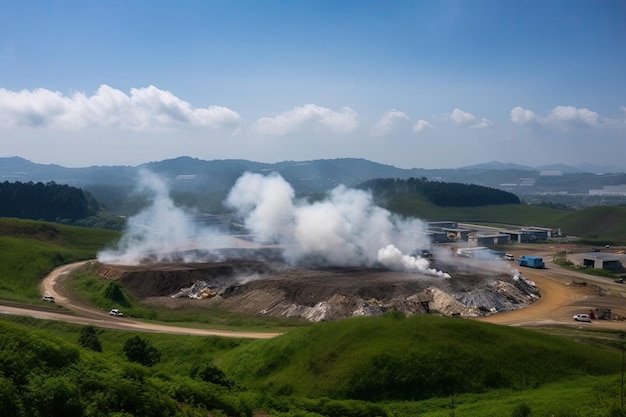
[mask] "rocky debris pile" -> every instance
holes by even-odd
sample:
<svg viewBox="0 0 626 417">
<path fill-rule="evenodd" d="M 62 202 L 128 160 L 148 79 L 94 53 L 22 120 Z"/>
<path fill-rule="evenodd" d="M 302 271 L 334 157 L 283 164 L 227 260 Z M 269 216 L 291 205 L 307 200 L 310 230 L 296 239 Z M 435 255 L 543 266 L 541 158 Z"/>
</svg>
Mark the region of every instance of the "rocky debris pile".
<svg viewBox="0 0 626 417">
<path fill-rule="evenodd" d="M 518 273 L 514 275 L 510 268 L 496 268 L 497 264 L 463 263 L 458 262 L 440 265 L 442 270 L 450 271 L 451 279 L 412 272 L 400 272 L 382 268 L 341 267 L 311 268 L 294 267 L 261 261 L 232 260 L 221 262 L 192 265 L 187 264 L 149 265 L 134 267 L 107 266 L 100 269 L 101 274 L 109 279 L 119 279 L 125 287 L 137 297 L 153 305 L 160 305 L 166 308 L 186 308 L 201 309 L 217 301 L 221 309 L 239 314 L 279 317 L 298 317 L 314 322 L 340 319 L 345 317 L 378 315 L 394 310 L 409 316 L 430 313 L 451 316 L 474 317 L 505 311 L 516 310 L 527 306 L 539 297 L 539 292 L 532 281 L 527 280 Z"/>
<path fill-rule="evenodd" d="M 184 298 L 201 299 L 212 298 L 218 295 L 218 291 L 211 288 L 209 283 L 205 281 L 198 281 L 191 286 L 187 288 L 183 288 L 178 292 L 172 295 L 171 298 Z"/>
</svg>

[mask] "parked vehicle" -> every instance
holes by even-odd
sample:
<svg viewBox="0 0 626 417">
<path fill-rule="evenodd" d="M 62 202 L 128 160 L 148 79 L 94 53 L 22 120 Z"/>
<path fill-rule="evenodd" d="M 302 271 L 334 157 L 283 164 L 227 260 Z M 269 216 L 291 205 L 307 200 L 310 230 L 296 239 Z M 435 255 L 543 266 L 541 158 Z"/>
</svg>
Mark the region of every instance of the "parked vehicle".
<svg viewBox="0 0 626 417">
<path fill-rule="evenodd" d="M 117 309 L 112 309 L 111 311 L 110 309 L 109 315 L 119 317 L 123 316 L 123 313 L 121 312 Z"/>
<path fill-rule="evenodd" d="M 504 257 L 503 255 L 503 259 L 509 261 L 513 261 L 515 260 L 514 255 L 508 253 L 505 253 Z"/>
<path fill-rule="evenodd" d="M 624 278 L 619 278 L 614 280 L 615 283 L 619 283 L 623 284 L 624 282 Z"/>
<path fill-rule="evenodd" d="M 53 297 L 49 295 L 44 295 L 41 299 L 41 301 L 44 301 L 54 303 L 55 301 L 54 297 Z"/>
<path fill-rule="evenodd" d="M 584 322 L 591 322 L 591 319 L 589 315 L 587 314 L 577 314 L 573 316 L 573 318 L 574 320 Z"/>
<path fill-rule="evenodd" d="M 520 255 L 518 259 L 518 262 L 520 266 L 524 266 L 532 268 L 538 268 L 540 269 L 545 268 L 545 265 L 542 258 L 537 256 Z"/>
</svg>

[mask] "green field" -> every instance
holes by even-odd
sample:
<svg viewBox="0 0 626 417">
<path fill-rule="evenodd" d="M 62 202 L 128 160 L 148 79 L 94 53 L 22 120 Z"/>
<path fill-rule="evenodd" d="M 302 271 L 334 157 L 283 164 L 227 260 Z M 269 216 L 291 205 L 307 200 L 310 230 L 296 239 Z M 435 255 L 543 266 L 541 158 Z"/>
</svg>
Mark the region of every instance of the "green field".
<svg viewBox="0 0 626 417">
<path fill-rule="evenodd" d="M 526 226 L 536 226 L 560 228 L 565 235 L 581 237 L 584 241 L 602 243 L 607 242 L 620 245 L 626 245 L 626 206 L 607 206 L 589 207 L 577 210 L 563 210 L 543 206 L 526 204 L 473 207 L 442 207 L 431 204 L 421 196 L 417 195 L 404 194 L 387 200 L 379 202 L 390 210 L 403 216 L 420 218 L 426 221 L 452 221 L 478 223 Z"/>
<path fill-rule="evenodd" d="M 603 417 L 626 416 L 626 409 L 621 406 L 621 376 L 623 352 L 618 332 L 549 327 L 535 330 L 498 326 L 464 319 L 433 316 L 406 317 L 393 312 L 386 315 L 315 324 L 265 322 L 266 329 L 282 329 L 286 334 L 270 340 L 243 340 L 212 337 L 182 336 L 96 329 L 102 352 L 89 349 L 79 342 L 84 326 L 0 315 L 0 416 L 55 416 L 123 417 L 134 416 L 386 416 L 390 417 L 413 416 L 546 416 Z M 55 266 L 91 257 L 119 235 L 114 232 L 11 219 L 0 219 L 0 299 L 18 303 L 38 303 L 37 285 L 42 277 Z M 113 301 L 107 284 L 86 273 L 77 279 L 84 298 L 95 304 Z M 136 335 L 158 352 L 159 359 L 152 367 L 129 361 L 125 350 L 129 340 Z M 182 322 L 190 326 L 206 326 L 211 320 L 194 321 L 192 313 L 168 313 L 146 310 L 153 318 Z M 261 321 L 239 322 L 233 316 L 217 320 L 223 326 L 261 327 Z M 610 218 L 611 212 L 581 212 L 587 222 Z M 121 288 L 122 300 L 138 311 L 144 308 Z M 613 208 L 618 214 L 609 229 L 620 229 L 621 208 Z M 512 222 L 503 217 L 494 221 Z"/>
</svg>

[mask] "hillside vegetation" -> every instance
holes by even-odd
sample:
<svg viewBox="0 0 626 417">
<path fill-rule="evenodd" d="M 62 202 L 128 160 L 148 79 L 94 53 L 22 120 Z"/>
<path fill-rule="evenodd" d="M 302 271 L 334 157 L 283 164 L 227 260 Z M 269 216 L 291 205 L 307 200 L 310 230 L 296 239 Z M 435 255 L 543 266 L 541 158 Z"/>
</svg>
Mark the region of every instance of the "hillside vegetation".
<svg viewBox="0 0 626 417">
<path fill-rule="evenodd" d="M 82 326 L 0 315 L 0 415 L 15 416 L 140 417 L 251 416 L 356 417 L 448 416 L 453 411 L 465 417 L 538 416 L 609 417 L 626 415 L 618 406 L 621 354 L 613 336 L 602 340 L 603 346 L 592 346 L 523 329 L 498 326 L 461 319 L 426 316 L 407 318 L 393 312 L 385 316 L 323 323 L 291 330 L 276 339 L 256 341 L 140 333 L 98 329 L 91 335 L 100 341 L 101 352 L 81 344 Z M 0 280 L 2 284 L 1 299 L 34 300 L 40 277 L 56 265 L 94 256 L 96 251 L 118 235 L 114 232 L 11 219 L 0 219 Z M 131 361 L 125 346 L 137 336 L 157 354 L 149 366 Z"/>
<path fill-rule="evenodd" d="M 374 318 L 357 318 L 296 329 L 276 339 L 256 342 L 231 351 L 225 356 L 223 364 L 236 380 L 252 388 L 274 393 L 312 397 L 328 397 L 338 399 L 414 401 L 465 393 L 479 393 L 494 389 L 530 389 L 548 383 L 584 375 L 605 375 L 614 373 L 619 367 L 621 357 L 616 352 L 604 351 L 536 332 L 459 319 L 428 316 L 403 317 L 397 313 Z"/>
<path fill-rule="evenodd" d="M 589 207 L 566 214 L 551 224 L 557 224 L 570 235 L 579 236 L 592 240 L 602 240 L 619 244 L 626 244 L 626 206 L 599 206 L 595 207 Z"/>
<path fill-rule="evenodd" d="M 32 302 L 39 299 L 38 286 L 40 279 L 57 266 L 81 260 L 94 258 L 98 250 L 119 236 L 118 232 L 106 230 L 82 228 L 51 223 L 26 220 L 0 218 L 0 299 L 24 302 Z"/>
</svg>

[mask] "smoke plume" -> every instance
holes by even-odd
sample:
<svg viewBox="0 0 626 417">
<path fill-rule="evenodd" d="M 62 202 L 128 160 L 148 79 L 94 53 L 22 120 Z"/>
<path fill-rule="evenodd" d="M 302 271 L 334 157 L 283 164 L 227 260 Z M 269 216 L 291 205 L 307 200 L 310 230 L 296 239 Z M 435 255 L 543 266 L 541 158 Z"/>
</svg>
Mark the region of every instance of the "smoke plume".
<svg viewBox="0 0 626 417">
<path fill-rule="evenodd" d="M 139 178 L 138 191 L 148 193 L 152 201 L 150 205 L 138 214 L 128 219 L 125 232 L 116 247 L 102 251 L 98 255 L 98 260 L 105 263 L 125 264 L 129 265 L 138 264 L 148 259 L 152 261 L 170 261 L 174 260 L 191 262 L 197 260 L 189 249 L 195 247 L 208 245 L 219 238 L 213 231 L 197 226 L 185 211 L 175 205 L 170 197 L 167 185 L 156 175 L 148 171 L 142 171 Z"/>
<path fill-rule="evenodd" d="M 248 230 L 262 242 L 277 242 L 283 244 L 285 260 L 295 264 L 312 263 L 339 266 L 371 266 L 379 262 L 391 267 L 430 273 L 427 260 L 406 257 L 415 261 L 413 266 L 400 265 L 388 256 L 380 255 L 379 250 L 387 251 L 390 244 L 399 253 L 431 246 L 427 237 L 424 223 L 417 219 L 403 219 L 374 204 L 371 194 L 361 190 L 350 189 L 341 185 L 332 190 L 320 201 L 296 200 L 293 188 L 280 176 L 276 174 L 265 176 L 258 174 L 246 173 L 239 179 L 231 190 L 225 203 L 242 217 Z"/>
<path fill-rule="evenodd" d="M 418 256 L 405 255 L 397 248 L 391 244 L 378 250 L 378 261 L 391 269 L 411 271 L 417 271 L 426 274 L 446 278 L 450 278 L 450 275 L 444 272 L 431 268 L 428 260 Z"/>
<path fill-rule="evenodd" d="M 418 219 L 404 219 L 374 204 L 372 196 L 369 192 L 338 186 L 319 201 L 297 199 L 293 188 L 279 174 L 265 175 L 246 173 L 236 181 L 224 204 L 236 212 L 258 245 L 277 244 L 282 248 L 284 260 L 294 265 L 357 266 L 383 265 L 394 270 L 413 271 L 449 278 L 448 274 L 430 268 L 428 259 L 404 255 L 417 249 L 431 248 L 424 223 Z M 146 171 L 141 174 L 138 189 L 150 195 L 152 203 L 138 214 L 128 219 L 126 230 L 116 247 L 99 252 L 98 259 L 103 263 L 136 264 L 147 261 L 205 261 L 216 258 L 219 249 L 232 244 L 230 237 L 196 224 L 184 210 L 176 206 L 170 197 L 167 185 L 156 175 Z"/>
</svg>

